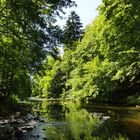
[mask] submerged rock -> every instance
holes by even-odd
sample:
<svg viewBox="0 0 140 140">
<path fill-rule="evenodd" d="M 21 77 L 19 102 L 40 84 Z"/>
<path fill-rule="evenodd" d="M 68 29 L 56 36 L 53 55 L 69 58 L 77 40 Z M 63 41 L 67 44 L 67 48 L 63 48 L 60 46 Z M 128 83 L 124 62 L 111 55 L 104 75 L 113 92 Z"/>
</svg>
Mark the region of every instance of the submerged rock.
<svg viewBox="0 0 140 140">
<path fill-rule="evenodd" d="M 11 137 L 14 135 L 14 129 L 11 125 L 10 127 L 10 124 L 4 124 L 6 125 L 1 125 L 0 128 L 0 138 L 1 140 L 10 138 Z"/>
<path fill-rule="evenodd" d="M 34 120 L 34 116 L 33 115 L 30 111 L 31 111 L 29 107 L 29 109 L 23 105 L 22 105 L 20 109 L 18 106 L 18 110 L 21 112 L 17 112 L 9 114 L 9 116 L 1 117 L 0 118 L 0 140 L 18 140 L 18 138 L 26 137 L 28 131 L 32 131 L 34 128 L 37 122 L 37 121 Z"/>
<path fill-rule="evenodd" d="M 25 132 L 21 129 L 19 129 L 15 132 L 15 136 L 18 137 L 22 137 L 24 133 Z"/>
<path fill-rule="evenodd" d="M 43 119 L 39 119 L 39 121 L 44 123 L 46 121 Z"/>
</svg>

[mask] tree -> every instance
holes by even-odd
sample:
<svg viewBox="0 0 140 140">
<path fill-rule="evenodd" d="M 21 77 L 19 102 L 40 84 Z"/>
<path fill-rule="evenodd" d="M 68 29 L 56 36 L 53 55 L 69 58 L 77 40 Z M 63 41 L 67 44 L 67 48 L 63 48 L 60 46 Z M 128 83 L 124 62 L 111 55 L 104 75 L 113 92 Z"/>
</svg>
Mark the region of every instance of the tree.
<svg viewBox="0 0 140 140">
<path fill-rule="evenodd" d="M 74 12 L 71 12 L 71 14 L 68 19 L 64 28 L 62 40 L 63 39 L 61 43 L 64 43 L 64 54 L 62 58 L 59 58 L 59 62 L 58 59 L 58 55 L 56 58 L 55 56 L 56 60 L 52 65 L 51 63 L 52 68 L 51 69 L 47 69 L 48 66 L 49 68 L 49 62 L 47 66 L 47 67 L 44 68 L 46 72 L 46 74 L 37 78 L 35 76 L 36 81 L 37 81 L 36 85 L 39 84 L 38 86 L 41 92 L 42 91 L 44 92 L 40 93 L 41 95 L 49 98 L 53 97 L 54 98 L 60 98 L 63 93 L 63 89 L 64 91 L 66 87 L 65 86 L 66 80 L 68 80 L 70 72 L 72 69 L 72 59 L 71 61 L 72 55 L 71 55 L 73 48 L 77 47 L 76 46 L 76 41 L 78 42 L 82 35 L 83 34 L 82 23 L 80 23 L 80 19 L 78 15 Z M 49 56 L 46 60 L 46 62 L 48 62 L 50 61 L 50 57 Z M 41 84 L 41 81 L 45 81 L 43 82 Z M 60 33 L 59 34 L 60 36 Z"/>
<path fill-rule="evenodd" d="M 74 12 L 76 11 L 72 11 L 68 18 L 67 22 L 66 20 L 66 25 L 64 27 L 64 38 L 63 43 L 68 47 L 69 45 L 70 49 L 74 48 L 74 46 L 73 46 L 75 42 L 79 40 L 82 36 L 84 32 L 83 31 L 82 27 L 83 27 L 81 22 L 80 21 L 80 17 Z"/>
<path fill-rule="evenodd" d="M 93 21 L 93 23 L 86 28 L 85 33 L 80 41 L 79 40 L 81 36 L 81 24 L 79 24 L 79 18 L 72 12 L 68 19 L 68 20 L 64 29 L 64 54 L 59 69 L 62 71 L 56 71 L 52 85 L 55 84 L 54 89 L 61 86 L 56 85 L 56 80 L 59 85 L 63 85 L 64 91 L 62 95 L 63 97 L 74 98 L 82 100 L 98 100 L 112 102 L 121 102 L 127 99 L 131 99 L 131 96 L 139 97 L 140 85 L 140 71 L 139 73 L 140 65 L 139 59 L 140 57 L 140 47 L 139 49 L 140 41 L 140 26 L 138 26 L 140 22 L 140 2 L 131 0 L 127 1 L 115 0 L 103 0 L 103 3 L 98 7 L 99 12 L 99 16 Z"/>
<path fill-rule="evenodd" d="M 99 15 L 93 23 L 88 27 L 82 40 L 76 47 L 72 54 L 73 54 L 72 59 L 74 63 L 74 68 L 70 72 L 70 78 L 67 80 L 66 85 L 72 88 L 68 92 L 68 96 L 81 99 L 94 99 L 98 96 L 104 100 L 112 101 L 113 100 L 119 102 L 134 94 L 138 94 L 140 90 L 139 81 L 140 77 L 139 68 L 140 68 L 139 57 L 140 50 L 139 49 L 139 35 L 140 29 L 138 25 L 140 21 L 139 10 L 139 1 L 125 1 L 117 0 L 110 1 L 104 0 L 102 5 L 99 8 Z"/>
<path fill-rule="evenodd" d="M 59 42 L 59 38 L 56 37 L 58 31 L 60 31 L 58 26 L 53 26 L 53 24 L 56 20 L 56 16 L 61 12 L 63 12 L 63 8 L 74 6 L 75 4 L 73 1 L 69 0 L 46 1 L 42 0 L 39 1 L 35 0 L 1 0 L 0 3 L 0 97 L 2 100 L 10 97 L 14 95 L 17 96 L 21 96 L 21 91 L 24 98 L 26 91 L 31 88 L 30 83 L 30 79 L 31 75 L 40 69 L 47 52 L 54 49 L 51 47 L 55 47 L 56 43 Z M 32 93 L 30 91 L 27 96 Z M 53 46 L 52 44 L 53 41 Z"/>
<path fill-rule="evenodd" d="M 63 88 L 64 84 L 62 84 L 63 82 L 63 74 L 60 68 L 60 62 L 59 60 L 55 60 L 52 56 L 48 56 L 46 60 L 43 65 L 44 71 L 45 72 L 41 75 L 37 74 L 34 75 L 33 80 L 34 85 L 33 88 L 33 92 L 34 94 L 32 95 L 37 96 L 50 98 L 54 97 L 52 98 L 59 98 L 62 93 Z"/>
</svg>

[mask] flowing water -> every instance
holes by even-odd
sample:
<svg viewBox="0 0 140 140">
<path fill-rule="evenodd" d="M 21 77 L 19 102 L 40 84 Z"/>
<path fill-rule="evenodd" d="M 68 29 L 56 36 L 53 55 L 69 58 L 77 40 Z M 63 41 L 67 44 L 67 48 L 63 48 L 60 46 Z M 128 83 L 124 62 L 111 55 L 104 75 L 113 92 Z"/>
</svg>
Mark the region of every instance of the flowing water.
<svg viewBox="0 0 140 140">
<path fill-rule="evenodd" d="M 140 109 L 135 107 L 134 108 L 128 107 L 130 108 L 120 107 L 102 106 L 86 105 L 82 105 L 79 103 L 75 102 L 45 101 L 41 101 L 39 102 L 34 102 L 33 105 L 34 105 L 33 110 L 35 112 L 36 116 L 40 116 L 41 118 L 40 122 L 39 120 L 37 124 L 37 125 L 33 130 L 28 132 L 28 135 L 23 139 L 28 140 L 82 140 L 140 140 Z"/>
</svg>

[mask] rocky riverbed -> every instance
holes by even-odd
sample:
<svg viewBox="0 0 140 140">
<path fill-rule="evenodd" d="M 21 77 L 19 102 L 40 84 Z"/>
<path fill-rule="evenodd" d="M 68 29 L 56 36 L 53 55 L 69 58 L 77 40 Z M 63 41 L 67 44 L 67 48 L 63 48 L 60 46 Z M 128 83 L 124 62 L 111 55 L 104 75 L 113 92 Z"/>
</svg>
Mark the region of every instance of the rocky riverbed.
<svg viewBox="0 0 140 140">
<path fill-rule="evenodd" d="M 22 140 L 26 138 L 27 134 L 35 128 L 37 123 L 39 122 L 43 122 L 43 119 L 31 112 L 31 108 L 28 106 L 20 105 L 20 109 L 16 109 L 19 110 L 13 113 L 8 115 L 9 116 L 0 117 L 0 140 Z M 35 136 L 38 137 L 40 136 Z M 32 136 L 33 138 L 33 135 Z"/>
</svg>

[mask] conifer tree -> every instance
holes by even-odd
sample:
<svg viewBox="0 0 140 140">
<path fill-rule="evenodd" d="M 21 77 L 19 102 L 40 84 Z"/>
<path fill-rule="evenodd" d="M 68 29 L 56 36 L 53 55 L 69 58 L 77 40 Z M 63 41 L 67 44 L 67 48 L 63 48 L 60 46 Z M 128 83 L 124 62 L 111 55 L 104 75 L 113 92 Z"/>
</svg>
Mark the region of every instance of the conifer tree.
<svg viewBox="0 0 140 140">
<path fill-rule="evenodd" d="M 80 23 L 80 18 L 76 13 L 75 11 L 72 11 L 68 18 L 67 22 L 66 20 L 66 25 L 64 27 L 64 38 L 63 43 L 67 46 L 69 46 L 72 50 L 72 47 L 76 41 L 77 41 L 82 37 L 83 31 L 82 26 L 83 28 L 81 21 Z"/>
</svg>

